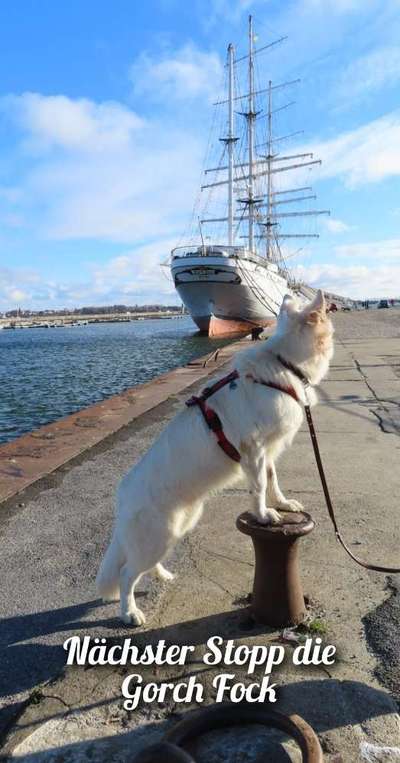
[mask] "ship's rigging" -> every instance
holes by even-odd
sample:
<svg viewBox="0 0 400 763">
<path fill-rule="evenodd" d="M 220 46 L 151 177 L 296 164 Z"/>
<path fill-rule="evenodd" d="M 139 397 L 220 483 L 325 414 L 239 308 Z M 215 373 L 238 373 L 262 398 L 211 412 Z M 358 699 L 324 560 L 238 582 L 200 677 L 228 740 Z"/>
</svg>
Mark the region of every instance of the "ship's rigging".
<svg viewBox="0 0 400 763">
<path fill-rule="evenodd" d="M 228 45 L 225 88 L 228 97 L 215 102 L 214 135 L 217 128 L 218 145 L 222 146 L 218 162 L 210 158 L 215 155 L 215 140 L 210 139 L 208 155 L 200 194 L 192 214 L 192 225 L 185 245 L 175 248 L 172 253 L 171 270 L 178 291 L 200 329 L 209 331 L 210 320 L 219 319 L 244 332 L 246 325 L 267 325 L 278 312 L 284 294 L 292 289 L 306 299 L 305 289 L 291 276 L 286 260 L 299 254 L 289 250 L 290 243 L 319 238 L 318 233 L 295 230 L 293 225 L 299 218 L 312 219 L 330 211 L 309 206 L 317 198 L 303 175 L 321 163 L 307 150 L 281 150 L 289 139 L 299 136 L 299 131 L 279 134 L 280 115 L 292 105 L 292 101 L 282 102 L 282 95 L 300 80 L 294 80 L 276 84 L 257 80 L 257 56 L 282 43 L 285 37 L 256 49 L 251 15 L 248 30 L 248 53 L 237 58 L 233 44 Z M 281 179 L 290 172 L 297 179 L 285 188 Z"/>
<path fill-rule="evenodd" d="M 255 50 L 252 18 L 250 15 L 248 33 L 248 53 L 236 59 L 234 46 L 229 44 L 226 68 L 228 98 L 217 101 L 213 106 L 227 109 L 228 113 L 226 134 L 218 137 L 224 146 L 218 165 L 204 170 L 206 180 L 201 187 L 202 192 L 226 190 L 226 213 L 215 217 L 206 216 L 204 210 L 209 208 L 213 201 L 211 192 L 205 199 L 199 219 L 202 226 L 214 225 L 214 235 L 205 234 L 208 240 L 217 240 L 224 229 L 215 228 L 216 224 L 225 223 L 225 239 L 231 247 L 238 239 L 247 241 L 248 251 L 257 252 L 286 270 L 280 242 L 292 239 L 317 239 L 318 233 L 294 232 L 282 229 L 280 221 L 303 217 L 312 217 L 329 214 L 328 210 L 298 208 L 293 211 L 283 211 L 280 207 L 317 199 L 315 194 L 298 195 L 313 188 L 309 185 L 275 191 L 274 176 L 293 171 L 300 172 L 304 169 L 319 165 L 321 161 L 308 152 L 281 154 L 277 146 L 285 141 L 300 134 L 299 131 L 283 136 L 275 136 L 274 131 L 274 116 L 293 105 L 293 100 L 275 107 L 273 100 L 275 94 L 297 84 L 299 79 L 277 84 L 269 81 L 267 87 L 255 87 L 255 59 L 258 54 L 278 45 L 287 39 L 283 37 Z M 237 70 L 238 64 L 246 64 L 248 92 L 241 94 Z M 256 129 L 259 122 L 266 126 L 265 140 L 256 144 Z M 236 134 L 240 118 L 244 120 L 245 128 L 241 136 Z"/>
</svg>

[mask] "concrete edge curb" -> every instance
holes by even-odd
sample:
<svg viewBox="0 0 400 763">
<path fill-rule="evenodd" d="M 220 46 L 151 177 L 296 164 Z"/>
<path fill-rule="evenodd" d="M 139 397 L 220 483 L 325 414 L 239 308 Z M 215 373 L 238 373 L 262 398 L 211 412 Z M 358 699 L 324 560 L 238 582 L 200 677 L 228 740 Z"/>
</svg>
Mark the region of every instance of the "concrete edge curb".
<svg viewBox="0 0 400 763">
<path fill-rule="evenodd" d="M 248 340 L 242 339 L 222 348 L 214 359 L 210 354 L 198 358 L 185 366 L 178 367 L 147 382 L 127 389 L 123 392 L 42 427 L 18 438 L 0 447 L 0 506 L 6 501 L 16 496 L 24 490 L 127 426 L 144 414 L 204 378 L 216 372 L 220 367 L 229 362 L 237 351 L 247 346 Z"/>
</svg>

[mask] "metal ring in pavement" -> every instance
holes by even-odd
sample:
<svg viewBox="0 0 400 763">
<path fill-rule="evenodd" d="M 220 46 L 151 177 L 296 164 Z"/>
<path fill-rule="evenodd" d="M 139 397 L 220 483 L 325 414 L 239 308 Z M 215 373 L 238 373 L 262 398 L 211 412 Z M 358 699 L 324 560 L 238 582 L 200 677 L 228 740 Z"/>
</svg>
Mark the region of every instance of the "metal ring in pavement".
<svg viewBox="0 0 400 763">
<path fill-rule="evenodd" d="M 218 704 L 190 712 L 167 732 L 163 741 L 144 750 L 134 759 L 134 763 L 195 763 L 195 759 L 184 749 L 187 744 L 200 736 L 217 729 L 254 724 L 261 725 L 284 732 L 297 743 L 301 751 L 303 763 L 323 763 L 323 753 L 316 734 L 306 721 L 297 715 L 286 716 L 278 712 L 265 707 L 258 707 L 244 703 L 236 704 Z"/>
</svg>

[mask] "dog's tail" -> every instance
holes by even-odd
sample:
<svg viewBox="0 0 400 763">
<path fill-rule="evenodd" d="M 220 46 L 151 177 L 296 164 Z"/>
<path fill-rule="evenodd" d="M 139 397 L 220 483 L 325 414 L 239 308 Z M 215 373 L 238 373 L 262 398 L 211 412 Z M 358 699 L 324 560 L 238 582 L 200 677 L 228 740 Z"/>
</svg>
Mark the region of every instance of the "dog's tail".
<svg viewBox="0 0 400 763">
<path fill-rule="evenodd" d="M 114 533 L 114 534 L 101 563 L 96 579 L 96 585 L 99 596 L 108 601 L 114 601 L 119 599 L 119 576 L 120 570 L 124 562 L 124 553 Z"/>
</svg>

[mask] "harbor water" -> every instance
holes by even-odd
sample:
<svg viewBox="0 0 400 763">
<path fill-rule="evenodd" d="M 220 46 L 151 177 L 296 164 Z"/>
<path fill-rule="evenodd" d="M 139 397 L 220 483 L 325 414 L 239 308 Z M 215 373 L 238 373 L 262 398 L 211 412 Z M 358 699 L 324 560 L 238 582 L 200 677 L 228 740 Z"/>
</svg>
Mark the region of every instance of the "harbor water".
<svg viewBox="0 0 400 763">
<path fill-rule="evenodd" d="M 63 328 L 19 329 L 0 332 L 0 442 L 7 442 L 23 434 L 157 376 L 218 348 L 231 340 L 212 340 L 198 335 L 189 316 L 174 320 L 157 319 L 120 323 L 103 323 Z"/>
</svg>

